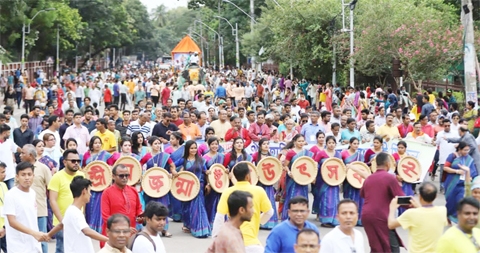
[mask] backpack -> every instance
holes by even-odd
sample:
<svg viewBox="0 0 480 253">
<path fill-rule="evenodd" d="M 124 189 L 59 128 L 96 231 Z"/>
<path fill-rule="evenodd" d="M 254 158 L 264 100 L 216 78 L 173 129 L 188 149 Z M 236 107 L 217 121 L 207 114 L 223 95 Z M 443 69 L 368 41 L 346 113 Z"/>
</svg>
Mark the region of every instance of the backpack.
<svg viewBox="0 0 480 253">
<path fill-rule="evenodd" d="M 155 243 L 148 233 L 144 231 L 141 231 L 135 234 L 135 235 L 130 237 L 127 245 L 128 249 L 132 250 L 133 248 L 134 241 L 135 241 L 137 237 L 141 235 L 145 237 L 153 244 L 154 250 L 156 253 L 156 247 Z"/>
</svg>

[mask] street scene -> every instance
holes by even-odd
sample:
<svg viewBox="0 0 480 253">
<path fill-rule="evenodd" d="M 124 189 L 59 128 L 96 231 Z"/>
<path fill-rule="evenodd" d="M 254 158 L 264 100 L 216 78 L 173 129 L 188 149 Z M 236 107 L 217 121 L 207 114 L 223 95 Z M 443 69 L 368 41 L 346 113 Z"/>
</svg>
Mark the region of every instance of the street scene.
<svg viewBox="0 0 480 253">
<path fill-rule="evenodd" d="M 11 253 L 306 253 L 385 253 L 408 252 L 469 253 L 480 252 L 480 68 L 478 62 L 480 1 L 472 0 L 161 0 L 20 1 L 0 0 L 0 252 Z"/>
</svg>

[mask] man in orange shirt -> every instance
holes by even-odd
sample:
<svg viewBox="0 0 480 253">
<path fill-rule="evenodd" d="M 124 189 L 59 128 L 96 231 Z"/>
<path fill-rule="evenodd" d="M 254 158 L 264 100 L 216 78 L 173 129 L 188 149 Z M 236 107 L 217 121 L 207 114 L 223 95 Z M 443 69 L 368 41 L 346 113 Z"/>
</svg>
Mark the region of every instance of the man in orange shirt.
<svg viewBox="0 0 480 253">
<path fill-rule="evenodd" d="M 191 118 L 189 112 L 184 112 L 183 115 L 183 119 L 184 119 L 183 123 L 178 126 L 180 132 L 181 132 L 183 140 L 187 141 L 190 140 L 194 140 L 201 139 L 202 135 L 199 128 L 197 124 L 192 124 Z"/>
<path fill-rule="evenodd" d="M 260 101 L 264 102 L 264 89 L 262 85 L 261 86 L 260 82 L 257 81 L 255 82 L 256 86 L 256 90 L 257 88 L 256 94 L 260 99 Z M 255 110 L 254 108 L 251 109 Z"/>
</svg>

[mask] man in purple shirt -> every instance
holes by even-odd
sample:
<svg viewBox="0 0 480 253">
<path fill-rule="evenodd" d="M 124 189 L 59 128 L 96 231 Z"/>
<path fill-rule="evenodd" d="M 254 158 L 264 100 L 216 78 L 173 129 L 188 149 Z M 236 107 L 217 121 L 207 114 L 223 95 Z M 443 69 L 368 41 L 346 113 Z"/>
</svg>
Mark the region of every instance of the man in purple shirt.
<svg viewBox="0 0 480 253">
<path fill-rule="evenodd" d="M 113 89 L 114 104 L 119 105 L 119 101 L 120 93 L 119 88 L 120 88 L 119 83 L 120 81 L 116 80 L 118 81 L 114 84 Z"/>
</svg>

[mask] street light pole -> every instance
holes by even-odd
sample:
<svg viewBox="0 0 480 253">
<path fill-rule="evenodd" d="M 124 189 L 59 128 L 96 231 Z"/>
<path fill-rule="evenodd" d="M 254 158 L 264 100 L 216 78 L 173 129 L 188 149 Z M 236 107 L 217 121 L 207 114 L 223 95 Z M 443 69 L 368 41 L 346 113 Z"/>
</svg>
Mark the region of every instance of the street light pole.
<svg viewBox="0 0 480 253">
<path fill-rule="evenodd" d="M 21 68 L 22 73 L 25 67 L 25 36 L 30 33 L 30 22 L 28 25 L 28 31 L 26 31 L 27 26 L 25 24 L 25 20 L 23 21 L 22 32 L 22 52 Z M 35 15 L 34 15 L 30 21 L 31 22 L 35 19 L 37 15 L 43 12 L 54 10 L 56 9 L 54 8 L 49 8 L 38 11 Z"/>
<path fill-rule="evenodd" d="M 354 52 L 354 18 L 353 11 L 355 7 L 355 5 L 350 4 L 350 86 L 353 87 L 355 86 L 354 73 L 354 62 L 353 58 Z"/>
<path fill-rule="evenodd" d="M 59 28 L 57 24 L 57 39 L 56 56 L 56 70 L 58 77 L 59 75 Z"/>
<path fill-rule="evenodd" d="M 228 24 L 232 29 L 232 35 L 236 36 L 235 37 L 236 47 L 236 67 L 239 68 L 240 66 L 239 62 L 240 60 L 239 51 L 239 47 L 238 30 L 238 23 L 235 24 L 235 29 L 232 25 L 226 18 L 219 16 L 214 16 L 221 19 L 222 19 L 228 23 Z"/>
<path fill-rule="evenodd" d="M 218 35 L 219 39 L 219 66 L 221 69 L 222 61 L 221 63 L 223 56 L 223 40 L 221 35 L 212 28 L 207 25 L 201 21 L 199 20 L 195 20 L 194 25 L 197 22 L 203 25 L 207 28 L 212 31 L 216 34 Z"/>
</svg>

